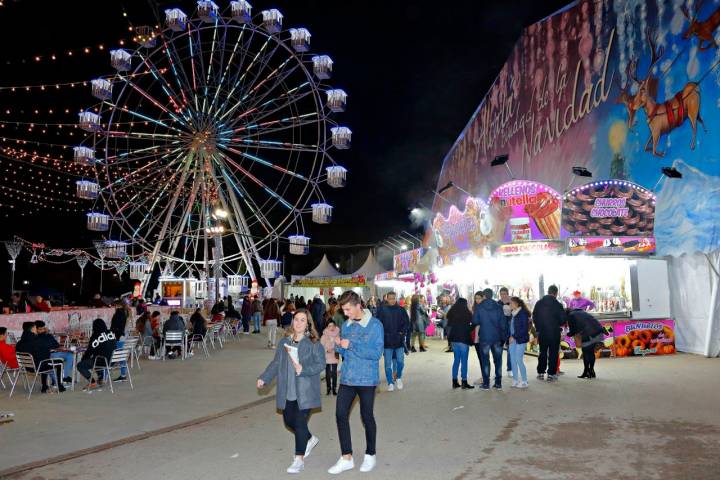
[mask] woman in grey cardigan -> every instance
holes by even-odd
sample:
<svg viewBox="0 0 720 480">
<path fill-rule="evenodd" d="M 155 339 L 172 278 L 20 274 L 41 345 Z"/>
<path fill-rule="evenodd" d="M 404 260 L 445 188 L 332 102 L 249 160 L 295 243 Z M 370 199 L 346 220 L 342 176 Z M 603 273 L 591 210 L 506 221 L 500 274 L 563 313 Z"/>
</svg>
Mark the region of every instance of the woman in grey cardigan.
<svg viewBox="0 0 720 480">
<path fill-rule="evenodd" d="M 287 471 L 289 473 L 298 473 L 304 469 L 304 460 L 318 443 L 319 439 L 309 432 L 308 421 L 311 409 L 321 407 L 320 392 L 320 374 L 325 368 L 325 352 L 321 344 L 310 313 L 305 309 L 299 309 L 294 314 L 292 322 L 278 346 L 274 358 L 257 380 L 257 388 L 261 389 L 277 377 L 276 405 L 278 409 L 282 410 L 285 426 L 295 434 L 295 459 Z"/>
</svg>

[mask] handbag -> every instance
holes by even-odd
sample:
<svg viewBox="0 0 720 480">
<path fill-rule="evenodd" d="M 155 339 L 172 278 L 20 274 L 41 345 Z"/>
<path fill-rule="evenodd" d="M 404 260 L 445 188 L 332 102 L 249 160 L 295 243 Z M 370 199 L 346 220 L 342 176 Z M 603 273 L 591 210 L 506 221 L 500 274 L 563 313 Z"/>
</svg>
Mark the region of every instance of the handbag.
<svg viewBox="0 0 720 480">
<path fill-rule="evenodd" d="M 426 327 L 425 332 L 426 336 L 431 337 L 435 335 L 435 326 L 434 322 L 430 322 L 430 324 Z"/>
</svg>

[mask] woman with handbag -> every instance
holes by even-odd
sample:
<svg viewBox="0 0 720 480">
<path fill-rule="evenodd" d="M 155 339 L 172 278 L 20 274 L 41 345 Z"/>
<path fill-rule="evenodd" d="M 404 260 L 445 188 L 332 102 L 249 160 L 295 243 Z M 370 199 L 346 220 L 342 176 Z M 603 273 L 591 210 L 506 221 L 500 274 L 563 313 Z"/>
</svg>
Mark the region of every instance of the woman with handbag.
<svg viewBox="0 0 720 480">
<path fill-rule="evenodd" d="M 308 427 L 309 411 L 321 407 L 320 392 L 320 374 L 325 368 L 325 350 L 320 342 L 310 314 L 306 309 L 298 309 L 294 314 L 290 327 L 286 330 L 273 359 L 257 381 L 257 388 L 261 389 L 277 377 L 276 407 L 283 411 L 283 419 L 286 426 L 295 435 L 295 457 L 287 472 L 298 473 L 304 469 L 304 460 L 318 443 L 318 438 L 311 434 Z"/>
</svg>

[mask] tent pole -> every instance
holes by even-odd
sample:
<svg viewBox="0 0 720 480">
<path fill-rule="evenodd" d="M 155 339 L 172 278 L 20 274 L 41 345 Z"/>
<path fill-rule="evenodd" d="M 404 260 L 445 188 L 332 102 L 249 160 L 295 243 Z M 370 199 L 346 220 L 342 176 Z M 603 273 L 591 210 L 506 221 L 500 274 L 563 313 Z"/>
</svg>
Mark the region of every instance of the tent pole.
<svg viewBox="0 0 720 480">
<path fill-rule="evenodd" d="M 711 271 L 711 282 L 712 286 L 711 293 L 705 342 L 704 355 L 709 358 L 713 356 L 711 352 L 712 344 L 712 334 L 714 330 L 714 322 L 715 318 L 714 314 L 715 308 L 718 298 L 718 285 L 720 282 L 720 277 L 716 274 L 710 258 L 706 257 L 710 265 Z"/>
</svg>

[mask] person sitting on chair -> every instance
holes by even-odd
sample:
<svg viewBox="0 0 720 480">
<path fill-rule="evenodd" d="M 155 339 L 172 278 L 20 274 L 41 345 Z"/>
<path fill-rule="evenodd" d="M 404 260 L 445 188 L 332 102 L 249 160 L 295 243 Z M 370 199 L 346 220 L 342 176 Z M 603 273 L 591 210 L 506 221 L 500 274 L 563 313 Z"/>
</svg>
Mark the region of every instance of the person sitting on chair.
<svg viewBox="0 0 720 480">
<path fill-rule="evenodd" d="M 88 381 L 88 385 L 83 390 L 88 390 L 96 387 L 103 382 L 103 376 L 101 372 L 96 383 L 93 378 L 91 370 L 94 366 L 100 367 L 109 365 L 112 355 L 116 348 L 117 344 L 115 336 L 107 327 L 105 323 L 102 319 L 98 318 L 93 321 L 92 328 L 92 333 L 88 343 L 88 347 L 81 360 L 77 365 L 78 372 Z"/>
<path fill-rule="evenodd" d="M 50 358 L 50 349 L 40 341 L 38 339 L 36 326 L 34 322 L 22 322 L 23 333 L 16 346 L 17 353 L 27 353 L 33 356 L 35 370 L 39 367 L 41 362 Z M 47 382 L 47 374 L 41 374 L 42 393 L 49 393 L 49 388 Z M 60 366 L 57 366 L 56 373 L 58 379 L 61 375 Z M 61 392 L 65 391 L 64 385 L 59 384 L 57 389 Z"/>
</svg>

